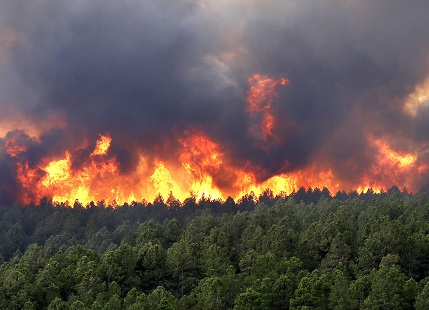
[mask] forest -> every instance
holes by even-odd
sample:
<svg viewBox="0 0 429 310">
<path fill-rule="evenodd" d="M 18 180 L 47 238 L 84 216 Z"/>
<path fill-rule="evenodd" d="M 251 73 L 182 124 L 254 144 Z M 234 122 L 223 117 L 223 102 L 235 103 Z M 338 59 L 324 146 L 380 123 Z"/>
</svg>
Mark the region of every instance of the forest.
<svg viewBox="0 0 429 310">
<path fill-rule="evenodd" d="M 429 309 L 429 195 L 423 192 L 415 194 L 394 187 L 377 195 L 371 190 L 363 194 L 339 192 L 334 196 L 326 189 L 301 189 L 291 195 L 274 196 L 268 189 L 259 197 L 249 194 L 236 201 L 231 198 L 222 201 L 204 197 L 199 201 L 192 195 L 182 203 L 170 195 L 166 201 L 159 195 L 153 203 L 141 202 L 121 205 L 107 206 L 102 201 L 84 206 L 77 201 L 73 205 L 52 203 L 48 198 L 24 207 L 0 205 L 0 309 Z"/>
</svg>

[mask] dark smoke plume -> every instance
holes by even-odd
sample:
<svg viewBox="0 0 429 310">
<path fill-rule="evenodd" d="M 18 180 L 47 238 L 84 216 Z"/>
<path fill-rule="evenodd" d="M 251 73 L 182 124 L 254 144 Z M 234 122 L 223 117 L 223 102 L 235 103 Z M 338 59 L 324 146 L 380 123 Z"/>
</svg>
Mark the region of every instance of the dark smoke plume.
<svg viewBox="0 0 429 310">
<path fill-rule="evenodd" d="M 429 76 L 429 3 L 424 1 L 279 1 L 224 1 L 172 0 L 115 1 L 111 0 L 75 1 L 42 0 L 38 1 L 4 1 L 0 3 L 0 131 L 4 135 L 0 142 L 0 201 L 10 203 L 21 193 L 13 168 L 21 158 L 8 156 L 5 143 L 13 136 L 27 149 L 21 155 L 32 165 L 36 165 L 41 158 L 61 156 L 65 150 L 79 146 L 85 141 L 95 141 L 101 133 L 109 133 L 113 142 L 111 150 L 118 160 L 124 173 L 134 168 L 139 153 L 175 161 L 178 146 L 177 135 L 191 128 L 203 131 L 220 144 L 237 167 L 248 165 L 257 166 L 259 181 L 280 173 L 299 169 L 316 160 L 326 163 L 338 177 L 351 183 L 358 180 L 374 159 L 366 137 L 370 133 L 387 141 L 399 151 L 409 152 L 429 144 L 428 105 L 421 105 L 414 118 L 404 112 L 403 106 L 407 96 Z M 278 94 L 272 104 L 272 111 L 278 120 L 274 129 L 277 142 L 261 147 L 249 132 L 252 120 L 247 110 L 246 93 L 249 87 L 246 78 L 256 73 L 289 78 L 290 84 L 277 88 Z M 13 129 L 44 128 L 38 140 L 26 132 Z M 230 187 L 233 180 L 219 177 L 220 187 Z M 80 164 L 79 154 L 75 154 L 75 166 Z M 58 125 L 50 126 L 52 119 L 58 119 Z M 81 152 L 90 152 L 92 145 Z"/>
</svg>

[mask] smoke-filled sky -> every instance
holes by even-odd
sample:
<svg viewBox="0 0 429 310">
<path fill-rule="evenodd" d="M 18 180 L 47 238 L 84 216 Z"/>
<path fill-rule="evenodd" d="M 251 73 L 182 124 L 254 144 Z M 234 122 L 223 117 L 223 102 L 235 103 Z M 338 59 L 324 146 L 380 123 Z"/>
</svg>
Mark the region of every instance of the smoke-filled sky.
<svg viewBox="0 0 429 310">
<path fill-rule="evenodd" d="M 16 162 L 24 159 L 34 166 L 45 156 L 63 156 L 66 150 L 89 142 L 94 144 L 101 134 L 108 133 L 112 138 L 112 153 L 117 159 L 124 174 L 134 169 L 140 153 L 167 161 L 177 159 L 178 137 L 190 130 L 203 132 L 220 145 L 234 167 L 256 167 L 258 180 L 262 181 L 274 175 L 295 171 L 315 162 L 330 168 L 335 176 L 347 184 L 356 184 L 376 159 L 373 140 L 386 141 L 395 152 L 415 154 L 420 164 L 429 164 L 429 17 L 429 1 L 368 1 L 194 0 L 124 0 L 63 1 L 51 0 L 23 1 L 0 1 L 0 198 L 9 203 L 19 194 L 20 186 L 15 174 Z M 258 121 L 248 110 L 249 76 L 260 74 L 276 79 L 288 78 L 288 85 L 277 86 L 269 110 L 276 120 L 271 140 L 266 141 L 251 130 Z M 18 158 L 7 155 L 5 145 L 12 137 L 27 148 Z M 414 189 L 425 184 L 428 173 L 424 173 L 407 185 Z M 224 177 L 217 186 L 230 187 Z"/>
</svg>

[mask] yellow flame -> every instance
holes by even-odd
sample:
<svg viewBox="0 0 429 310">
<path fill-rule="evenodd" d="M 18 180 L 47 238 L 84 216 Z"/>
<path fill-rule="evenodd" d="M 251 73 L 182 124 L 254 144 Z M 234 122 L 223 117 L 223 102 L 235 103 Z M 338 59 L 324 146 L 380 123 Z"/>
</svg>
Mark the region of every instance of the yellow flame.
<svg viewBox="0 0 429 310">
<path fill-rule="evenodd" d="M 406 113 L 412 117 L 416 117 L 419 107 L 429 105 L 429 77 L 420 84 L 416 86 L 413 92 L 407 98 L 404 104 L 404 109 L 405 113 Z"/>
<path fill-rule="evenodd" d="M 359 186 L 356 190 L 356 192 L 360 194 L 361 193 L 367 193 L 370 189 L 373 193 L 380 194 L 382 192 L 382 188 L 377 186 L 375 187 L 367 185 L 363 186 Z"/>
<path fill-rule="evenodd" d="M 70 159 L 70 155 L 67 151 L 66 156 L 66 158 L 64 159 L 59 160 L 50 162 L 46 168 L 44 169 L 47 173 L 47 177 L 43 180 L 42 184 L 46 186 L 54 185 L 60 182 L 65 181 L 70 178 L 70 165 L 71 167 Z"/>
<path fill-rule="evenodd" d="M 400 153 L 392 149 L 389 145 L 385 143 L 380 140 L 373 140 L 374 145 L 378 147 L 378 151 L 383 157 L 388 159 L 392 164 L 397 165 L 401 168 L 411 165 L 416 161 L 417 157 L 414 155 L 410 153 Z"/>
<path fill-rule="evenodd" d="M 169 193 L 172 192 L 176 195 L 180 195 L 182 191 L 181 190 L 176 182 L 172 177 L 169 171 L 163 163 L 158 162 L 153 173 L 150 177 L 150 181 L 153 185 L 157 193 L 161 194 L 164 199 L 168 197 Z"/>
<path fill-rule="evenodd" d="M 92 152 L 90 156 L 101 155 L 106 155 L 109 148 L 112 140 L 110 136 L 104 135 L 100 135 L 100 139 L 96 141 L 96 146 L 93 152 Z"/>
</svg>

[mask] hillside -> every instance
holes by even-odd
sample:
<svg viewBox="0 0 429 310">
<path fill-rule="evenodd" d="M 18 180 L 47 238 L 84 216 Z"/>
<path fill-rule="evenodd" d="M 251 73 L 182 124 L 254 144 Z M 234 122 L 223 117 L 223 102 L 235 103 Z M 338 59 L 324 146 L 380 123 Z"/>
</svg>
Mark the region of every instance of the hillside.
<svg viewBox="0 0 429 310">
<path fill-rule="evenodd" d="M 232 199 L 225 202 L 206 200 L 198 202 L 190 199 L 180 206 L 168 205 L 161 201 L 146 205 L 140 204 L 120 206 L 115 208 L 92 205 L 85 208 L 77 204 L 74 208 L 50 205 L 46 199 L 36 206 L 1 208 L 1 250 L 4 262 L 0 267 L 0 309 L 288 309 L 358 309 L 362 308 L 427 309 L 429 297 L 429 225 L 429 196 L 423 193 L 412 195 L 394 189 L 381 195 L 345 195 L 343 199 L 321 196 L 317 202 L 305 201 L 313 191 L 306 191 L 298 202 L 298 193 L 290 197 L 273 197 L 268 191 L 257 199 L 248 196 L 236 203 Z"/>
</svg>

